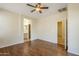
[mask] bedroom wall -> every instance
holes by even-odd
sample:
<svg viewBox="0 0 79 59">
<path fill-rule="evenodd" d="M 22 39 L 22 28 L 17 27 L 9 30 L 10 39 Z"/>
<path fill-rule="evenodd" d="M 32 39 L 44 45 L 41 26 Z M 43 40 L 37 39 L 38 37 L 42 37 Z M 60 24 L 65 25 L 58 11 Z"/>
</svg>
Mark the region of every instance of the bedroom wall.
<svg viewBox="0 0 79 59">
<path fill-rule="evenodd" d="M 31 40 L 36 40 L 37 39 L 39 34 L 37 33 L 38 31 L 37 30 L 38 24 L 38 20 L 36 19 L 31 19 L 32 24 L 31 31 Z"/>
<path fill-rule="evenodd" d="M 12 45 L 14 44 L 23 43 L 23 36 L 22 29 L 22 25 L 20 24 L 22 24 L 21 20 L 22 21 L 21 15 L 19 14 L 13 13 L 9 11 L 2 9 L 0 9 L 0 48 Z"/>
<path fill-rule="evenodd" d="M 57 43 L 57 22 L 62 20 L 63 21 L 65 22 L 67 16 L 67 12 L 63 12 L 61 13 L 57 13 L 53 15 L 43 18 L 42 18 L 38 20 L 37 28 L 36 32 L 37 30 L 37 36 L 38 34 L 37 38 L 40 39 L 54 43 Z"/>
<path fill-rule="evenodd" d="M 4 9 L 0 8 L 0 48 L 5 47 L 16 44 L 23 43 L 24 41 L 24 24 L 23 26 L 24 20 L 22 19 L 26 18 L 30 20 L 31 22 L 31 26 L 32 24 L 31 29 L 31 40 L 35 40 L 36 39 L 38 35 L 37 34 L 37 19 L 30 18 L 24 15 L 18 14 Z"/>
<path fill-rule="evenodd" d="M 68 7 L 68 51 L 72 53 L 77 54 L 79 55 L 79 4 L 69 4 Z"/>
</svg>

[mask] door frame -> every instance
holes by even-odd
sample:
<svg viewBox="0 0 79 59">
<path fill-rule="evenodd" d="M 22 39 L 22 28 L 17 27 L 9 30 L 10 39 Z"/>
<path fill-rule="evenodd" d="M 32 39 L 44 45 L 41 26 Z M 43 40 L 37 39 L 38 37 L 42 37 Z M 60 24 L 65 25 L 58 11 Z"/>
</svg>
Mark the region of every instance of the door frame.
<svg viewBox="0 0 79 59">
<path fill-rule="evenodd" d="M 68 20 L 66 20 L 68 19 L 64 20 L 65 28 L 65 43 L 64 41 L 65 47 L 66 52 L 68 49 Z M 57 38 L 58 36 L 58 22 L 60 22 L 60 21 L 63 22 L 63 20 L 61 20 L 59 21 L 57 21 Z M 58 40 L 58 38 L 56 39 Z M 58 41 L 56 42 L 58 43 Z"/>
<path fill-rule="evenodd" d="M 67 52 L 68 50 L 68 20 L 66 18 L 66 45 L 65 48 Z"/>
</svg>

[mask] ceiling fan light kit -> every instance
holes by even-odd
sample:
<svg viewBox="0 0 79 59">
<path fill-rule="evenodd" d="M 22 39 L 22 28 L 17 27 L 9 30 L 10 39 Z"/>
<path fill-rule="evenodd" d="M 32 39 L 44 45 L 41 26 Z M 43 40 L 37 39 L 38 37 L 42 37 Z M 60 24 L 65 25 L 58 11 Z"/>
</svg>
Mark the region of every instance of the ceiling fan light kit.
<svg viewBox="0 0 79 59">
<path fill-rule="evenodd" d="M 40 11 L 41 9 L 40 8 L 36 8 L 36 11 Z"/>
</svg>

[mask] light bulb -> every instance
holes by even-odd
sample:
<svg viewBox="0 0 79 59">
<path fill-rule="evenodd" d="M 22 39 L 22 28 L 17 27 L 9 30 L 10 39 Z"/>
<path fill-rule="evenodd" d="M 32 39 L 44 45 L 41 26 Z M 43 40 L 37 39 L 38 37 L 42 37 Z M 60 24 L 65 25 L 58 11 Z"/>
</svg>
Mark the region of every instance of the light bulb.
<svg viewBox="0 0 79 59">
<path fill-rule="evenodd" d="M 40 11 L 41 9 L 40 8 L 36 8 L 36 11 Z"/>
</svg>

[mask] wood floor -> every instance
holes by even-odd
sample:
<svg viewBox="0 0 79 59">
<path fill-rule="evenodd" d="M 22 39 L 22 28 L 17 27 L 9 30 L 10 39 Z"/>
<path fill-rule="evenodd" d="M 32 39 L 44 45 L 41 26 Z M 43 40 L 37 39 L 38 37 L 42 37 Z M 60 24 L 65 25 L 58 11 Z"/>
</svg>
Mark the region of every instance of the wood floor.
<svg viewBox="0 0 79 59">
<path fill-rule="evenodd" d="M 59 45 L 51 43 L 46 41 L 40 40 L 36 39 L 38 40 L 30 41 L 32 42 L 27 42 L 20 44 L 15 45 L 3 48 L 0 48 L 0 55 L 3 56 L 70 56 L 74 55 L 74 56 L 76 55 L 66 52 L 64 48 L 63 48 Z"/>
</svg>

